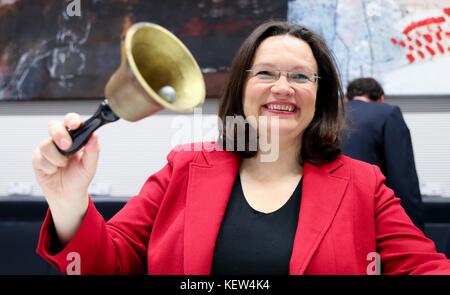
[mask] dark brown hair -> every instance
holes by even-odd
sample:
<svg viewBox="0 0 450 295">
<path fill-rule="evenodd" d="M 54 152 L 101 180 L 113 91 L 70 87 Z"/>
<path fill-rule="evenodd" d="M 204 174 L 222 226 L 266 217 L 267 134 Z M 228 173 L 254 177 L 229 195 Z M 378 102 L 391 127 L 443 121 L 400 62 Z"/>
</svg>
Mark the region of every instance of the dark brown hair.
<svg viewBox="0 0 450 295">
<path fill-rule="evenodd" d="M 373 101 L 377 101 L 384 95 L 384 91 L 382 87 L 378 82 L 378 81 L 372 78 L 368 77 L 366 78 L 359 78 L 352 81 L 348 84 L 347 89 L 347 98 L 350 100 L 357 96 L 366 96 Z"/>
<path fill-rule="evenodd" d="M 303 134 L 301 153 L 298 162 L 302 165 L 304 161 L 316 164 L 329 162 L 335 159 L 341 152 L 340 146 L 343 123 L 343 93 L 336 65 L 332 54 L 321 37 L 304 26 L 282 21 L 269 21 L 257 27 L 243 43 L 236 54 L 231 66 L 224 93 L 221 98 L 219 109 L 219 117 L 223 125 L 219 126 L 220 141 L 225 148 L 226 140 L 236 140 L 236 131 L 233 138 L 226 134 L 226 116 L 245 116 L 243 109 L 243 93 L 247 75 L 246 69 L 251 68 L 256 50 L 263 41 L 270 37 L 280 35 L 289 35 L 305 41 L 311 48 L 318 65 L 319 85 L 317 94 L 315 115 Z M 234 150 L 240 159 L 256 156 L 257 151 L 240 151 Z"/>
</svg>

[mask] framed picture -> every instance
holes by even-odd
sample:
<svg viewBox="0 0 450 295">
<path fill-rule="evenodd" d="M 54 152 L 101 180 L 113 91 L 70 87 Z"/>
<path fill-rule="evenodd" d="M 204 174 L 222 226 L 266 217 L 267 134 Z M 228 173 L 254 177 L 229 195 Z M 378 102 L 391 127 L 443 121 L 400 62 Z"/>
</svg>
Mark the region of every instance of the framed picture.
<svg viewBox="0 0 450 295">
<path fill-rule="evenodd" d="M 159 1 L 119 0 L 53 0 L 0 0 L 0 100 L 100 99 L 103 95 L 104 88 L 109 78 L 120 64 L 120 42 L 131 24 L 142 21 L 156 23 L 166 28 L 176 35 L 190 50 L 199 64 L 204 74 L 207 87 L 207 97 L 216 97 L 220 96 L 228 68 L 237 49 L 250 32 L 260 23 L 268 19 L 287 19 L 287 1 L 255 0 L 250 1 L 232 0 L 228 1 L 174 0 Z"/>
</svg>

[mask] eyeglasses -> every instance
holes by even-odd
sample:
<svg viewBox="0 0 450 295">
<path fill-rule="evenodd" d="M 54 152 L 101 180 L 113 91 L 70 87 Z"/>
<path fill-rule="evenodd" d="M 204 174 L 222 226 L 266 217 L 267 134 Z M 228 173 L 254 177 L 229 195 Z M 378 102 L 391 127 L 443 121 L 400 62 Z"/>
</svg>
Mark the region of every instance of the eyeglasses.
<svg viewBox="0 0 450 295">
<path fill-rule="evenodd" d="M 316 73 L 309 75 L 305 73 L 301 72 L 280 71 L 278 70 L 256 69 L 245 70 L 253 77 L 257 78 L 259 81 L 264 82 L 272 83 L 273 82 L 278 81 L 282 73 L 285 73 L 288 82 L 299 84 L 303 84 L 309 82 L 315 84 L 320 78 Z"/>
</svg>

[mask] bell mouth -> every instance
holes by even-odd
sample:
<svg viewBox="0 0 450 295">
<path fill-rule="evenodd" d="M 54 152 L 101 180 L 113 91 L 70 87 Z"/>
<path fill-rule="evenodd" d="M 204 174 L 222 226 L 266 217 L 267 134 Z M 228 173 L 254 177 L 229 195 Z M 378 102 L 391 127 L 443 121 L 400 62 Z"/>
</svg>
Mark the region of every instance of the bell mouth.
<svg viewBox="0 0 450 295">
<path fill-rule="evenodd" d="M 202 73 L 198 65 L 190 52 L 181 41 L 168 30 L 158 25 L 150 23 L 137 23 L 130 27 L 126 35 L 125 42 L 125 50 L 128 63 L 132 73 L 150 97 L 165 108 L 178 112 L 190 112 L 198 105 L 203 103 L 205 98 L 205 85 Z M 172 102 L 168 102 L 158 94 L 159 90 L 165 86 L 170 86 L 174 88 L 176 93 L 176 99 Z"/>
</svg>

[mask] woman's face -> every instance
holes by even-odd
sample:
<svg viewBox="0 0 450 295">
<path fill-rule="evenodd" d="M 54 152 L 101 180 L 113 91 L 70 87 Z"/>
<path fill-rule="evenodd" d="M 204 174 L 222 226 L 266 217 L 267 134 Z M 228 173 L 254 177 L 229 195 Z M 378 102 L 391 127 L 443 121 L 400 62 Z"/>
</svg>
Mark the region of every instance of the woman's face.
<svg viewBox="0 0 450 295">
<path fill-rule="evenodd" d="M 318 84 L 311 81 L 318 70 L 317 64 L 310 46 L 304 41 L 295 37 L 287 35 L 280 35 L 267 38 L 257 48 L 252 66 L 245 84 L 243 100 L 244 113 L 247 118 L 251 116 L 257 119 L 265 116 L 268 120 L 268 131 L 273 132 L 272 128 L 278 128 L 269 120 L 274 117 L 278 117 L 279 139 L 283 141 L 298 141 L 306 128 L 312 120 L 314 115 Z M 277 71 L 282 71 L 279 77 Z M 262 128 L 262 123 L 257 127 Z"/>
</svg>

